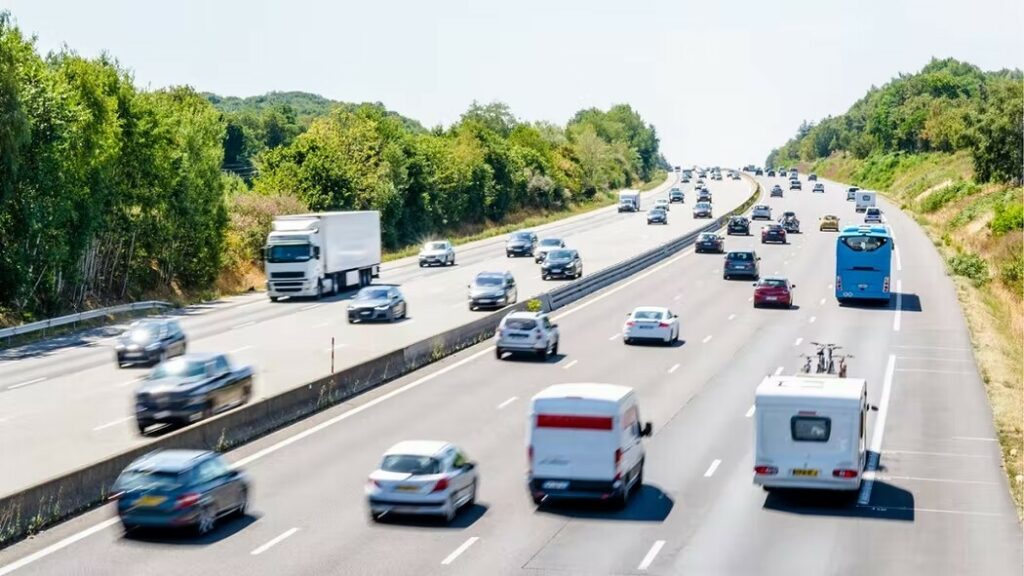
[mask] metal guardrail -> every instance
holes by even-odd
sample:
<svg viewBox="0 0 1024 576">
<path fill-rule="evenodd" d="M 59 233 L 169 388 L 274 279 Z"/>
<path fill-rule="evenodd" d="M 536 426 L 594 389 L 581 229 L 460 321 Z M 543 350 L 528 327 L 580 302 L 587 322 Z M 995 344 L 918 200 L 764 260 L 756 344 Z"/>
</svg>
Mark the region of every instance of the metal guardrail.
<svg viewBox="0 0 1024 576">
<path fill-rule="evenodd" d="M 169 308 L 174 306 L 168 302 L 158 301 L 144 301 L 93 310 L 44 320 L 0 330 L 0 339 L 23 335 L 38 331 L 110 315 L 156 308 Z"/>
</svg>

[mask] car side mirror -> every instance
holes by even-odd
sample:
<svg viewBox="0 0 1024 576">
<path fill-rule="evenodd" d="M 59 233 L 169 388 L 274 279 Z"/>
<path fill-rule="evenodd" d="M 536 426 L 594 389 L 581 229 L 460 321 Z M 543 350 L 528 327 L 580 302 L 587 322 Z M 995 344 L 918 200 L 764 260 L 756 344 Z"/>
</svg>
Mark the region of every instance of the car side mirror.
<svg viewBox="0 0 1024 576">
<path fill-rule="evenodd" d="M 761 259 L 761 257 L 757 257 L 757 260 L 760 261 Z"/>
<path fill-rule="evenodd" d="M 650 437 L 653 432 L 653 427 L 651 422 L 646 422 L 641 431 L 641 436 L 646 437 Z"/>
<path fill-rule="evenodd" d="M 470 471 L 475 469 L 476 465 L 474 462 L 466 462 L 462 467 L 465 471 Z"/>
<path fill-rule="evenodd" d="M 879 409 L 879 407 L 875 405 L 871 405 L 869 403 L 868 407 L 868 410 L 873 411 L 878 411 Z"/>
<path fill-rule="evenodd" d="M 753 286 L 755 287 L 757 286 L 757 282 L 752 283 Z"/>
<path fill-rule="evenodd" d="M 551 324 L 551 328 L 554 329 L 556 329 L 560 326 L 557 324 Z"/>
<path fill-rule="evenodd" d="M 791 284 L 790 288 L 795 288 L 796 286 L 796 284 Z"/>
</svg>

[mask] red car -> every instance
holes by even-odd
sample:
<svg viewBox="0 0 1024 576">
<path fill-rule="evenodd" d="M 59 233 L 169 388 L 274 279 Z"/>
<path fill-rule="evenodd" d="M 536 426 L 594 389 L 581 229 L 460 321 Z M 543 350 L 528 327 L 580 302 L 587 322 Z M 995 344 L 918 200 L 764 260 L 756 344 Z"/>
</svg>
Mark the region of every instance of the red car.
<svg viewBox="0 0 1024 576">
<path fill-rule="evenodd" d="M 792 292 L 796 285 L 791 283 L 786 278 L 778 277 L 765 277 L 754 284 L 753 307 L 758 307 L 766 305 L 771 306 L 780 306 L 788 308 L 792 306 L 793 302 L 793 297 Z"/>
<path fill-rule="evenodd" d="M 787 244 L 786 231 L 780 224 L 771 224 L 761 228 L 761 242 L 762 244 L 770 242 L 779 242 L 783 244 Z"/>
</svg>

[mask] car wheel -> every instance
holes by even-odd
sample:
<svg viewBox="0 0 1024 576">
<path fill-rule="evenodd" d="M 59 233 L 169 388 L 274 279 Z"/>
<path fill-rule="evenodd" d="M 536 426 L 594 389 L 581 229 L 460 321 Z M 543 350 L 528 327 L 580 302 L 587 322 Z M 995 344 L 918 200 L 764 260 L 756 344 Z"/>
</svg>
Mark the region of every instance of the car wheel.
<svg viewBox="0 0 1024 576">
<path fill-rule="evenodd" d="M 380 522 L 381 518 L 380 516 L 371 509 L 369 510 L 368 511 L 368 516 L 371 522 L 376 523 Z"/>
<path fill-rule="evenodd" d="M 468 308 L 471 311 L 475 311 L 476 309 L 476 307 L 469 303 Z"/>
<path fill-rule="evenodd" d="M 421 262 L 420 261 L 419 266 L 420 268 L 424 268 L 425 267 L 425 263 Z"/>
<path fill-rule="evenodd" d="M 447 505 L 444 511 L 444 518 L 447 523 L 451 523 L 455 518 L 458 510 L 455 502 L 454 497 L 450 497 L 448 501 Z"/>
<path fill-rule="evenodd" d="M 137 421 L 137 429 L 140 435 L 144 436 L 148 436 L 146 430 L 148 426 L 148 423 Z"/>
<path fill-rule="evenodd" d="M 269 298 L 272 303 L 277 302 L 278 302 L 279 298 L 279 297 L 274 296 L 270 296 Z"/>
<path fill-rule="evenodd" d="M 557 356 L 558 354 L 559 342 L 560 341 L 556 340 L 551 350 L 551 355 L 553 356 Z"/>
<path fill-rule="evenodd" d="M 533 503 L 538 506 L 542 505 L 542 504 L 544 500 L 544 496 L 542 495 L 531 494 L 531 498 Z"/>
<path fill-rule="evenodd" d="M 122 523 L 123 530 L 126 534 L 127 533 L 135 531 L 138 527 L 137 525 L 125 522 L 122 520 L 121 524 Z"/>
<path fill-rule="evenodd" d="M 628 337 L 626 337 L 623 339 L 623 343 L 626 345 L 631 345 L 632 343 L 632 339 Z"/>
<path fill-rule="evenodd" d="M 546 360 L 548 356 L 548 348 L 543 348 L 545 349 L 538 350 L 536 353 L 538 357 L 541 361 L 546 361 Z"/>
<path fill-rule="evenodd" d="M 723 277 L 724 280 L 729 280 L 730 278 L 731 277 L 727 274 L 724 274 Z"/>
<path fill-rule="evenodd" d="M 348 319 L 348 323 L 350 324 L 354 324 L 355 322 L 355 320 L 353 318 L 349 317 Z"/>
<path fill-rule="evenodd" d="M 503 350 L 499 348 L 496 348 L 495 351 L 496 358 L 499 360 L 503 360 Z"/>
<path fill-rule="evenodd" d="M 196 532 L 201 536 L 208 534 L 214 529 L 216 522 L 216 514 L 210 505 L 204 505 L 200 508 L 199 517 L 196 526 Z"/>
<path fill-rule="evenodd" d="M 322 281 L 318 280 L 317 287 L 316 295 L 315 296 L 316 300 L 320 300 L 323 296 L 323 288 Z"/>
<path fill-rule="evenodd" d="M 675 343 L 679 341 L 679 334 L 678 329 L 673 336 L 672 341 L 672 343 Z"/>
</svg>

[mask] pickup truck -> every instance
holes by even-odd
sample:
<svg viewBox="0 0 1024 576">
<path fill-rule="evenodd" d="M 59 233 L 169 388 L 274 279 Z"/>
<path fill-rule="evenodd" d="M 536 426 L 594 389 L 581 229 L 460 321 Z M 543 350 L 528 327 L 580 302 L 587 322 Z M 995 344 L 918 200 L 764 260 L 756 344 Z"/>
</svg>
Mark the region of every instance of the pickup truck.
<svg viewBox="0 0 1024 576">
<path fill-rule="evenodd" d="M 253 371 L 250 366 L 232 366 L 225 354 L 195 353 L 181 356 L 161 363 L 149 373 L 135 391 L 135 417 L 140 434 L 146 435 L 148 428 L 155 424 L 188 424 L 248 402 L 252 395 Z"/>
</svg>

